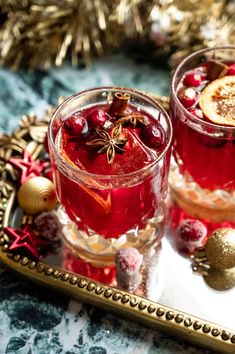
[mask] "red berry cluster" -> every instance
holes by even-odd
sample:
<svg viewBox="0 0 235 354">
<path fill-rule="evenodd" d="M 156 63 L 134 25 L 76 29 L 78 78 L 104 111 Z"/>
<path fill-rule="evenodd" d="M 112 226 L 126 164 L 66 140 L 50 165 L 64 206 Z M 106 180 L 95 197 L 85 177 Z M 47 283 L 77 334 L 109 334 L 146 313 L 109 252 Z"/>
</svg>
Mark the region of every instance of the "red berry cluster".
<svg viewBox="0 0 235 354">
<path fill-rule="evenodd" d="M 203 119 L 204 119 L 204 115 L 202 111 L 198 106 L 198 102 L 200 93 L 203 88 L 208 81 L 206 79 L 206 73 L 204 72 L 205 68 L 204 67 L 200 67 L 186 73 L 183 78 L 182 81 L 182 85 L 178 92 L 178 97 L 183 106 L 192 114 L 198 118 Z"/>
<path fill-rule="evenodd" d="M 108 129 L 112 129 L 115 124 L 115 117 L 113 117 L 107 112 L 103 109 L 99 108 L 88 109 L 87 112 L 77 112 L 73 114 L 63 122 L 63 127 L 68 134 L 73 137 L 78 137 L 82 134 L 96 130 L 98 128 Z M 147 117 L 145 117 L 146 124 L 141 124 L 138 126 L 139 136 L 145 145 L 151 148 L 158 148 L 163 145 L 165 139 L 165 135 L 163 130 L 159 122 L 155 122 L 154 124 L 150 124 Z M 136 126 L 131 126 L 134 128 Z"/>
<path fill-rule="evenodd" d="M 102 128 L 109 119 L 108 114 L 101 109 L 91 109 L 93 110 L 89 110 L 89 112 L 87 116 L 86 117 L 80 113 L 75 113 L 64 121 L 64 127 L 65 129 L 70 135 L 75 136 L 80 136 L 80 134 L 86 132 L 87 128 L 89 130 L 94 130 L 97 128 Z M 88 127 L 85 126 L 88 125 Z"/>
<path fill-rule="evenodd" d="M 203 112 L 200 108 L 198 103 L 202 90 L 213 80 L 209 80 L 207 76 L 207 69 L 208 69 L 206 64 L 201 66 L 187 72 L 186 72 L 181 81 L 180 87 L 178 91 L 178 97 L 181 103 L 191 114 L 200 119 L 203 120 L 206 118 Z M 228 69 L 226 75 L 235 75 L 235 64 L 227 65 Z"/>
</svg>

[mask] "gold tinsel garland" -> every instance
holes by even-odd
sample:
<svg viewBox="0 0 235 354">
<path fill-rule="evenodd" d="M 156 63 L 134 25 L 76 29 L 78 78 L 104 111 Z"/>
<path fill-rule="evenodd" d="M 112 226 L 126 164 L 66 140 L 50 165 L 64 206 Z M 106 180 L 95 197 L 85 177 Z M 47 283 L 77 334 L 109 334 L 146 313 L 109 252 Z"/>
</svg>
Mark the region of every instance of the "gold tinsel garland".
<svg viewBox="0 0 235 354">
<path fill-rule="evenodd" d="M 183 2 L 179 0 L 82 0 L 1 0 L 0 7 L 0 63 L 15 68 L 22 66 L 30 68 L 47 67 L 54 65 L 60 66 L 64 61 L 66 57 L 70 59 L 73 65 L 85 62 L 89 63 L 94 56 L 103 54 L 106 49 L 119 46 L 125 39 L 129 38 L 153 42 L 155 46 L 153 55 L 160 58 L 163 54 L 169 56 L 170 65 L 175 65 L 182 57 L 199 48 L 223 44 L 235 44 L 235 2 L 222 0 L 207 0 L 203 1 L 191 0 Z"/>
</svg>

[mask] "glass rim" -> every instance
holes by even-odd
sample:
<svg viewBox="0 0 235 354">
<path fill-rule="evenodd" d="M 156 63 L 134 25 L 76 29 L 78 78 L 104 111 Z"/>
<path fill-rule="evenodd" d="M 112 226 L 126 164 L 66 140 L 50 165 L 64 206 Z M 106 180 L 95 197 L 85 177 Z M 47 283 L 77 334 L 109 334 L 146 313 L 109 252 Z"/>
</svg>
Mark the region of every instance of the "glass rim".
<svg viewBox="0 0 235 354">
<path fill-rule="evenodd" d="M 113 179 L 120 180 L 124 178 L 129 178 L 143 173 L 149 170 L 158 164 L 158 163 L 167 152 L 170 148 L 172 142 L 173 130 L 172 124 L 169 116 L 165 109 L 161 105 L 158 101 L 151 96 L 139 90 L 134 89 L 125 87 L 117 86 L 102 86 L 84 90 L 80 92 L 74 94 L 70 96 L 61 103 L 56 109 L 53 113 L 48 127 L 48 141 L 57 159 L 60 161 L 61 165 L 73 173 L 85 177 L 97 179 L 102 179 L 106 180 Z M 102 90 L 124 90 L 135 94 L 135 93 L 142 96 L 146 99 L 162 113 L 167 122 L 169 130 L 169 138 L 167 143 L 164 149 L 159 155 L 152 163 L 137 170 L 132 172 L 118 175 L 108 175 L 96 174 L 85 171 L 74 167 L 64 159 L 60 155 L 58 150 L 55 145 L 52 132 L 52 128 L 53 122 L 56 118 L 58 113 L 64 106 L 75 98 L 82 95 L 92 91 L 99 91 Z"/>
<path fill-rule="evenodd" d="M 187 115 L 190 120 L 191 121 L 199 123 L 209 128 L 219 129 L 226 132 L 231 131 L 231 132 L 235 132 L 235 126 L 223 125 L 207 122 L 202 120 L 191 113 L 184 107 L 180 101 L 177 96 L 176 89 L 174 86 L 174 84 L 177 78 L 179 72 L 183 66 L 193 58 L 202 54 L 206 52 L 209 52 L 217 50 L 235 50 L 235 46 L 231 45 L 227 45 L 225 46 L 219 46 L 208 48 L 201 49 L 192 53 L 184 58 L 180 64 L 178 64 L 176 68 L 172 77 L 170 86 L 171 90 L 171 95 L 174 101 L 177 105 L 180 110 L 186 115 Z"/>
</svg>

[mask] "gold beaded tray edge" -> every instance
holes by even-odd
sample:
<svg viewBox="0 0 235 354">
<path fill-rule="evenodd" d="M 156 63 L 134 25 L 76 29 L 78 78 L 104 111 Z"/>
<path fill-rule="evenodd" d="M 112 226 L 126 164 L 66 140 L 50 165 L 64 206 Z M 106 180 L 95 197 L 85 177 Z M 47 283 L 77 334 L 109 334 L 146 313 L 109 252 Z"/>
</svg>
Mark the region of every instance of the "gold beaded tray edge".
<svg viewBox="0 0 235 354">
<path fill-rule="evenodd" d="M 16 197 L 17 174 L 18 172 L 7 162 L 13 154 L 21 155 L 25 147 L 32 154 L 33 158 L 37 158 L 43 148 L 43 143 L 47 129 L 48 122 L 50 118 L 53 108 L 51 108 L 45 114 L 42 120 L 38 120 L 35 114 L 22 117 L 18 125 L 20 127 L 13 131 L 11 137 L 3 133 L 0 137 L 0 173 L 1 177 L 0 184 L 0 260 L 3 265 L 9 268 L 25 278 L 38 284 L 63 293 L 77 300 L 94 305 L 117 314 L 123 315 L 129 319 L 134 319 L 150 327 L 165 331 L 175 336 L 198 345 L 212 349 L 222 353 L 235 353 L 235 332 L 210 322 L 148 300 L 121 290 L 113 288 L 78 275 L 57 267 L 52 267 L 41 261 L 34 261 L 27 257 L 17 254 L 9 252 L 9 244 L 3 228 L 9 226 L 11 214 L 14 209 Z M 168 110 L 169 106 L 169 102 L 167 97 L 153 96 Z"/>
</svg>

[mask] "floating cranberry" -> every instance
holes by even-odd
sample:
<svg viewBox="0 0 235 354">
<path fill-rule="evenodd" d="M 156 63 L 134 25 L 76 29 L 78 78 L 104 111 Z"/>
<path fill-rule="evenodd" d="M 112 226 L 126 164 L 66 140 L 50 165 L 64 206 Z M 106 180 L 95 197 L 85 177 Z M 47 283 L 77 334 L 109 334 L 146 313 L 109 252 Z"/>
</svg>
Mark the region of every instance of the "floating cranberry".
<svg viewBox="0 0 235 354">
<path fill-rule="evenodd" d="M 198 92 L 193 88 L 187 88 L 183 87 L 179 90 L 178 95 L 178 97 L 180 101 L 185 108 L 189 108 L 193 106 L 197 102 L 198 96 Z"/>
<path fill-rule="evenodd" d="M 235 75 L 235 63 L 230 65 L 228 67 L 227 75 Z"/>
<path fill-rule="evenodd" d="M 180 224 L 178 228 L 178 233 L 179 237 L 185 241 L 189 242 L 192 241 L 197 241 L 206 237 L 207 233 L 207 229 L 206 227 L 201 221 L 197 220 L 189 219 L 184 219 Z"/>
<path fill-rule="evenodd" d="M 103 127 L 108 120 L 108 116 L 106 112 L 101 109 L 95 109 L 91 111 L 90 111 L 87 117 L 87 119 L 88 125 L 90 129 L 94 129 Z"/>
<path fill-rule="evenodd" d="M 140 129 L 140 133 L 139 135 L 141 139 L 145 144 L 146 145 L 151 148 L 157 148 L 161 146 L 164 142 L 165 138 L 165 135 L 162 128 L 159 123 L 155 123 L 154 125 L 145 125 Z"/>
<path fill-rule="evenodd" d="M 189 112 L 196 117 L 203 120 L 205 118 L 202 110 L 198 108 L 192 108 L 188 109 Z"/>
<path fill-rule="evenodd" d="M 84 128 L 86 122 L 83 116 L 79 114 L 75 114 L 73 115 L 64 121 L 64 127 L 69 134 L 73 136 L 79 136 L 82 132 Z"/>
<path fill-rule="evenodd" d="M 205 74 L 196 72 L 194 72 L 186 74 L 183 80 L 183 84 L 188 87 L 197 87 L 201 85 L 205 78 Z"/>
</svg>

